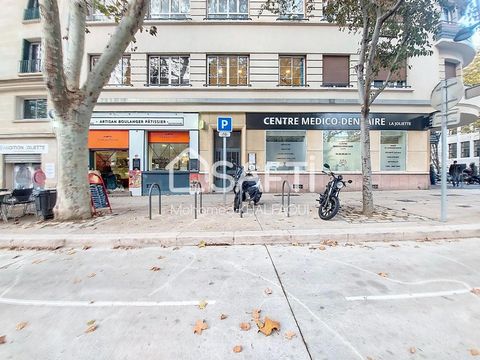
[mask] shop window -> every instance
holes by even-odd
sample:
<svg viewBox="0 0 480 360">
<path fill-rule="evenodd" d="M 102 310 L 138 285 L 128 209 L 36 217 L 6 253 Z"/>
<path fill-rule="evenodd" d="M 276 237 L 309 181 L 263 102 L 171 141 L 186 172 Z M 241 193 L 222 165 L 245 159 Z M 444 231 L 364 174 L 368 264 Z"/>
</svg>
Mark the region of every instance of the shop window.
<svg viewBox="0 0 480 360">
<path fill-rule="evenodd" d="M 248 56 L 208 56 L 208 86 L 244 86 L 248 85 Z"/>
<path fill-rule="evenodd" d="M 170 86 L 180 86 L 189 85 L 190 72 L 189 63 L 189 56 L 149 56 L 149 85 Z"/>
<path fill-rule="evenodd" d="M 457 158 L 457 144 L 455 143 L 450 143 L 452 144 L 448 144 L 448 156 L 450 159 L 455 158 Z"/>
<path fill-rule="evenodd" d="M 47 99 L 27 99 L 23 101 L 23 119 L 47 119 Z"/>
<path fill-rule="evenodd" d="M 464 141 L 466 142 L 461 142 L 461 157 L 464 158 L 470 157 L 470 141 Z"/>
<path fill-rule="evenodd" d="M 131 85 L 131 75 L 130 56 L 122 56 L 122 57 L 111 73 L 110 78 L 107 85 Z M 90 69 L 91 71 L 100 58 L 100 55 L 92 55 L 91 58 L 91 64 Z"/>
<path fill-rule="evenodd" d="M 288 19 L 303 19 L 305 16 L 305 7 L 304 0 L 289 0 L 279 3 L 280 9 L 280 14 L 279 19 L 285 20 Z"/>
<path fill-rule="evenodd" d="M 42 64 L 41 53 L 42 55 L 41 46 L 41 41 L 33 41 L 23 40 L 23 54 L 21 62 L 20 60 L 19 73 L 36 73 L 42 71 Z"/>
<path fill-rule="evenodd" d="M 406 171 L 406 131 L 381 131 L 381 171 Z"/>
<path fill-rule="evenodd" d="M 283 171 L 306 170 L 306 131 L 288 130 L 286 131 L 266 131 L 266 171 Z"/>
<path fill-rule="evenodd" d="M 393 71 L 387 84 L 386 87 L 391 88 L 403 88 L 407 87 L 407 67 L 405 63 L 404 65 L 399 67 L 396 71 Z M 388 77 L 389 69 L 381 68 L 375 77 L 373 86 L 378 88 L 382 87 L 385 83 Z"/>
<path fill-rule="evenodd" d="M 456 70 L 457 72 L 457 64 L 452 62 L 446 61 L 445 62 L 445 77 L 446 79 L 455 78 L 457 75 Z"/>
<path fill-rule="evenodd" d="M 100 172 L 106 186 L 110 190 L 123 190 L 128 189 L 129 169 L 129 165 L 128 150 L 100 150 L 98 151 L 94 151 L 95 169 Z"/>
<path fill-rule="evenodd" d="M 150 5 L 148 17 L 151 19 L 182 19 L 186 18 L 190 10 L 190 0 L 151 0 Z"/>
<path fill-rule="evenodd" d="M 480 140 L 474 140 L 474 157 L 480 157 Z"/>
<path fill-rule="evenodd" d="M 347 171 L 361 171 L 360 131 L 354 130 L 330 130 L 323 132 L 324 138 L 324 148 L 323 152 L 324 162 L 329 164 L 331 169 L 338 172 Z"/>
<path fill-rule="evenodd" d="M 349 56 L 331 55 L 323 55 L 323 86 L 330 87 L 349 87 Z"/>
<path fill-rule="evenodd" d="M 160 170 L 174 170 L 189 171 L 189 136 L 188 132 L 149 132 L 149 161 L 150 165 L 149 169 L 153 171 Z"/>
<path fill-rule="evenodd" d="M 33 188 L 33 175 L 36 169 L 40 167 L 40 163 L 20 163 L 14 164 L 13 183 L 14 189 L 26 189 Z"/>
<path fill-rule="evenodd" d="M 248 19 L 248 0 L 208 0 L 207 17 L 209 19 L 238 19 L 236 20 Z"/>
<path fill-rule="evenodd" d="M 39 1 L 37 0 L 29 0 L 27 6 L 27 7 L 24 11 L 24 20 L 31 20 L 38 19 L 40 18 L 39 7 Z"/>
<path fill-rule="evenodd" d="M 305 57 L 301 56 L 279 56 L 279 86 L 305 86 Z"/>
</svg>

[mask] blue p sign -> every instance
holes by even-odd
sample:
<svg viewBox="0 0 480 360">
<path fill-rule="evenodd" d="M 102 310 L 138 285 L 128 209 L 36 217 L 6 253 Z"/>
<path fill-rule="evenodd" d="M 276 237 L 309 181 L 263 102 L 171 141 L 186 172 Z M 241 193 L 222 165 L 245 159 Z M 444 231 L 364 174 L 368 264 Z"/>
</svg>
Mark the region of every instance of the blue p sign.
<svg viewBox="0 0 480 360">
<path fill-rule="evenodd" d="M 218 117 L 217 122 L 217 129 L 220 133 L 220 131 L 227 132 L 232 132 L 232 118 L 230 117 Z"/>
</svg>

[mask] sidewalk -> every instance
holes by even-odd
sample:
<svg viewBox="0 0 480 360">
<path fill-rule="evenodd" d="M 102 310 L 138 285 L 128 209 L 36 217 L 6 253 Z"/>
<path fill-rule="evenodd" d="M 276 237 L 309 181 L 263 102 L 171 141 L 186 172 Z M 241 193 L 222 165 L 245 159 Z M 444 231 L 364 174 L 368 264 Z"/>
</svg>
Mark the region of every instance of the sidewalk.
<svg viewBox="0 0 480 360">
<path fill-rule="evenodd" d="M 466 187 L 458 189 L 448 189 L 448 222 L 440 223 L 440 189 L 409 191 L 375 191 L 374 196 L 376 211 L 372 218 L 366 218 L 361 213 L 361 192 L 345 192 L 341 194 L 342 207 L 337 217 L 329 221 L 319 219 L 315 194 L 292 194 L 289 218 L 281 209 L 281 194 L 264 194 L 260 205 L 254 209 L 246 206 L 243 218 L 232 210 L 233 194 L 228 194 L 225 206 L 222 194 L 204 194 L 203 199 L 203 213 L 199 212 L 195 221 L 194 195 L 162 196 L 162 214 L 158 215 L 158 196 L 153 199 L 152 221 L 148 217 L 148 197 L 111 197 L 113 212 L 87 221 L 80 222 L 60 223 L 53 221 L 39 221 L 31 215 L 0 225 L 0 247 L 52 248 L 93 246 L 98 247 L 132 247 L 196 245 L 203 241 L 208 244 L 249 244 L 320 243 L 324 241 L 354 242 L 371 241 L 454 239 L 480 236 L 480 187 Z"/>
</svg>

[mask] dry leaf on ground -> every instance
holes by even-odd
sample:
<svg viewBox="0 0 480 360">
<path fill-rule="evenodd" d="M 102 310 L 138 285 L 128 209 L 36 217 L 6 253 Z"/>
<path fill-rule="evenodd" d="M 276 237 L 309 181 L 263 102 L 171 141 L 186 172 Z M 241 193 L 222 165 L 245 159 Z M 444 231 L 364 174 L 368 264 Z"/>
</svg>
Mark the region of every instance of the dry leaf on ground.
<svg viewBox="0 0 480 360">
<path fill-rule="evenodd" d="M 87 322 L 87 326 L 90 326 L 95 324 L 96 320 L 91 320 Z"/>
<path fill-rule="evenodd" d="M 245 331 L 246 331 L 250 330 L 251 326 L 249 323 L 243 322 L 241 323 L 240 324 L 240 328 Z"/>
<path fill-rule="evenodd" d="M 96 331 L 98 327 L 96 324 L 91 324 L 93 325 L 88 326 L 86 330 L 85 329 L 85 333 L 90 333 Z"/>
<path fill-rule="evenodd" d="M 480 296 L 480 288 L 474 288 L 470 291 L 474 294 Z"/>
<path fill-rule="evenodd" d="M 266 288 L 264 291 L 266 295 L 271 295 L 272 294 L 272 290 L 270 288 Z"/>
<path fill-rule="evenodd" d="M 208 304 L 205 300 L 202 300 L 198 305 L 199 309 L 203 310 L 204 309 L 205 309 Z"/>
<path fill-rule="evenodd" d="M 480 354 L 480 350 L 476 349 L 471 349 L 469 350 L 471 355 L 474 356 L 479 356 Z"/>
<path fill-rule="evenodd" d="M 287 331 L 284 335 L 287 340 L 292 340 L 294 336 L 295 337 L 296 337 L 296 333 L 293 331 Z"/>
<path fill-rule="evenodd" d="M 260 320 L 260 314 L 261 310 L 259 309 L 254 309 L 252 312 L 252 319 L 256 322 Z"/>
<path fill-rule="evenodd" d="M 84 245 L 82 249 L 83 250 L 88 250 L 92 247 L 88 245 Z"/>
<path fill-rule="evenodd" d="M 87 276 L 90 278 L 92 278 L 96 276 L 96 273 L 92 273 Z"/>
<path fill-rule="evenodd" d="M 154 266 L 150 268 L 150 270 L 156 272 L 161 270 L 161 268 L 156 266 Z"/>
<path fill-rule="evenodd" d="M 6 342 L 6 335 L 2 335 L 4 336 L 0 336 L 0 344 L 5 344 Z"/>
<path fill-rule="evenodd" d="M 321 244 L 332 247 L 338 245 L 338 242 L 335 240 L 323 240 Z"/>
<path fill-rule="evenodd" d="M 181 248 L 177 247 L 175 247 L 171 250 L 175 250 L 173 251 L 178 250 Z"/>
<path fill-rule="evenodd" d="M 225 320 L 228 316 L 229 315 L 223 314 L 220 315 L 220 320 Z"/>
<path fill-rule="evenodd" d="M 259 331 L 263 333 L 264 335 L 268 336 L 275 330 L 279 331 L 280 329 L 280 323 L 270 319 L 271 318 L 265 317 L 264 322 L 258 321 L 257 324 L 258 328 L 259 326 Z"/>
<path fill-rule="evenodd" d="M 208 326 L 205 320 L 197 320 L 195 325 L 194 328 L 194 333 L 201 335 L 203 330 L 209 329 L 208 328 Z"/>
<path fill-rule="evenodd" d="M 378 275 L 382 277 L 388 277 L 388 273 L 383 272 L 379 272 Z"/>
<path fill-rule="evenodd" d="M 16 329 L 18 331 L 23 330 L 28 324 L 28 322 L 21 322 L 17 324 Z"/>
<path fill-rule="evenodd" d="M 32 261 L 32 264 L 39 264 L 46 261 L 45 259 L 39 259 Z"/>
<path fill-rule="evenodd" d="M 322 251 L 326 250 L 326 247 L 323 245 L 319 246 L 318 249 Z"/>
<path fill-rule="evenodd" d="M 238 353 L 242 352 L 243 349 L 241 345 L 238 345 L 234 347 L 233 350 L 234 353 Z"/>
<path fill-rule="evenodd" d="M 160 259 L 165 259 L 165 256 L 158 256 L 157 259 L 162 260 Z"/>
<path fill-rule="evenodd" d="M 198 246 L 199 248 L 203 248 L 206 247 L 206 242 L 203 240 L 199 242 Z"/>
<path fill-rule="evenodd" d="M 415 347 L 411 347 L 409 350 L 410 353 L 412 354 L 416 353 L 416 348 Z"/>
<path fill-rule="evenodd" d="M 73 255 L 77 252 L 74 250 L 70 250 L 72 251 L 69 251 L 65 254 L 69 255 Z"/>
</svg>

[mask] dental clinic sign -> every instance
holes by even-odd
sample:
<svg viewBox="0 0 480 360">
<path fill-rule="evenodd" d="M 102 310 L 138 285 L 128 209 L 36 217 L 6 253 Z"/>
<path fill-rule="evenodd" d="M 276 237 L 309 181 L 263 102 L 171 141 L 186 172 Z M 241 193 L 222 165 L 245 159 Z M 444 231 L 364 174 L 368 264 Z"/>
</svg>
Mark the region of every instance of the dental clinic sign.
<svg viewBox="0 0 480 360">
<path fill-rule="evenodd" d="M 44 154 L 48 153 L 48 144 L 0 144 L 0 154 Z"/>
<path fill-rule="evenodd" d="M 246 118 L 246 123 L 247 129 L 284 130 L 293 130 L 297 129 L 308 130 L 360 130 L 360 114 L 356 113 L 303 113 L 299 114 L 291 113 L 277 113 L 273 114 L 265 113 L 247 113 Z M 397 113 L 371 113 L 369 118 L 370 130 L 426 130 L 429 125 L 429 114 L 419 114 L 409 113 L 405 114 Z"/>
</svg>

